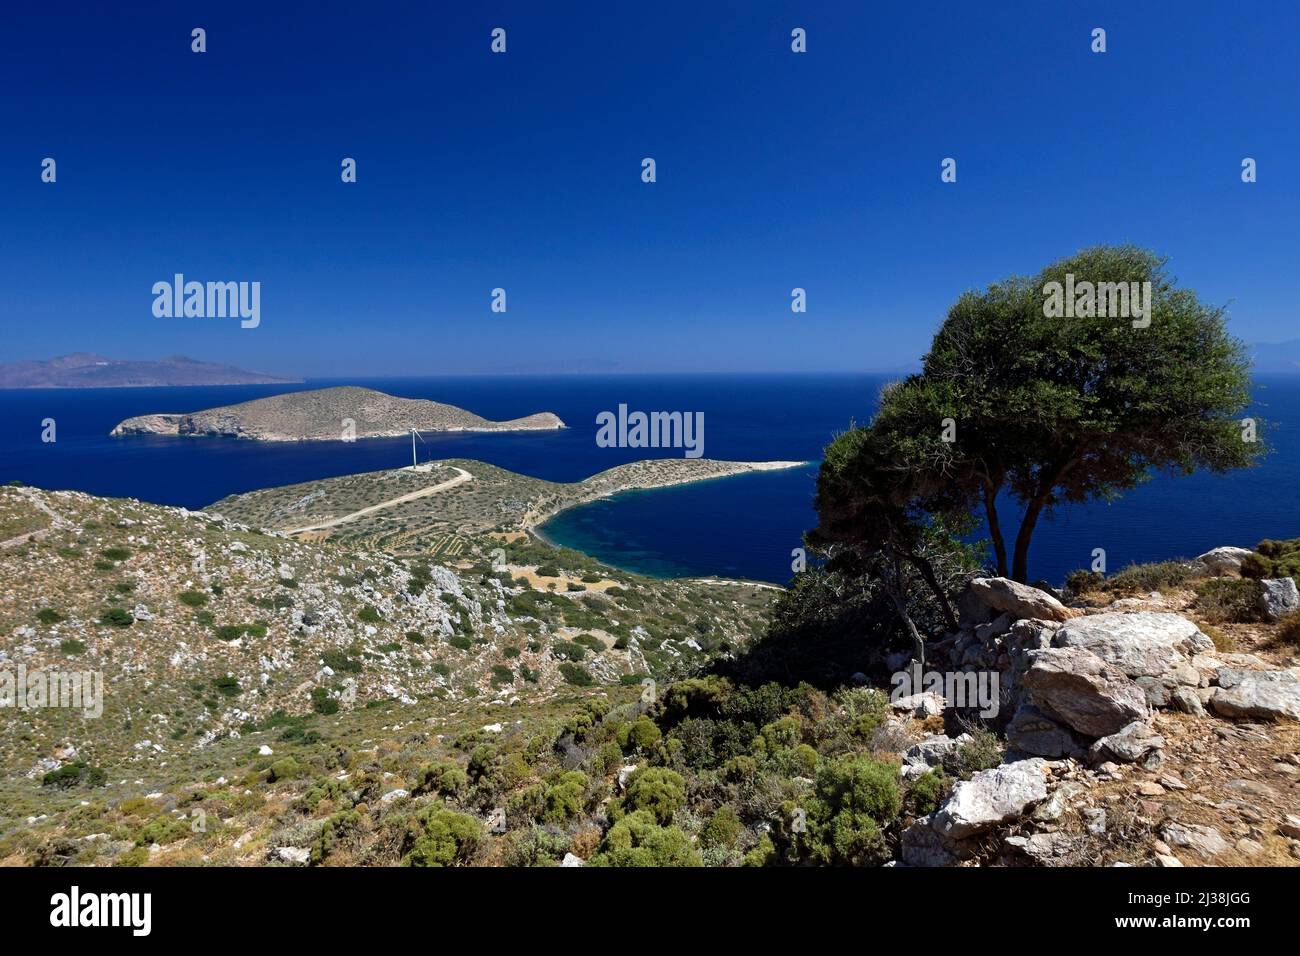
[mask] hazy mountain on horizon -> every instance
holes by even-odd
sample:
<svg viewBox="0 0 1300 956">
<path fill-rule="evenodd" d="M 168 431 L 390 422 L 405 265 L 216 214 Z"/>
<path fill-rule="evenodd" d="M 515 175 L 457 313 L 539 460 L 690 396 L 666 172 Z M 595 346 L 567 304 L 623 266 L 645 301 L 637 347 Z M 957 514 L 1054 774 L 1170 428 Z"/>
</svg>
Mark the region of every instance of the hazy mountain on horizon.
<svg viewBox="0 0 1300 956">
<path fill-rule="evenodd" d="M 297 384 L 303 379 L 248 371 L 217 363 L 203 362 L 183 356 L 168 356 L 158 360 L 134 360 L 112 359 L 94 353 L 79 352 L 46 360 L 28 360 L 0 364 L 0 388 L 77 388 Z"/>
<path fill-rule="evenodd" d="M 1277 373 L 1300 373 L 1300 338 L 1272 343 L 1253 343 L 1249 346 L 1254 372 Z"/>
</svg>

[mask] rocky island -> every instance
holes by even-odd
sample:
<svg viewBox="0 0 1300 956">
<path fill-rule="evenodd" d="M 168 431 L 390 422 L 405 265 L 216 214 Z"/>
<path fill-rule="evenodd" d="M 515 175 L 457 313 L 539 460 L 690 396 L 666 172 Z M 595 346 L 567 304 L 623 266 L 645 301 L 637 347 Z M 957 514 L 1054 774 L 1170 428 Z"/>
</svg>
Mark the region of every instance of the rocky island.
<svg viewBox="0 0 1300 956">
<path fill-rule="evenodd" d="M 543 412 L 507 421 L 492 421 L 455 406 L 428 400 L 402 398 L 364 387 L 343 386 L 294 392 L 190 413 L 160 413 L 132 417 L 119 423 L 111 432 L 111 436 L 145 435 L 222 436 L 268 441 L 336 440 L 344 436 L 359 438 L 394 437 L 406 435 L 413 429 L 421 431 L 497 431 L 552 430 L 567 427 L 554 413 Z"/>
</svg>

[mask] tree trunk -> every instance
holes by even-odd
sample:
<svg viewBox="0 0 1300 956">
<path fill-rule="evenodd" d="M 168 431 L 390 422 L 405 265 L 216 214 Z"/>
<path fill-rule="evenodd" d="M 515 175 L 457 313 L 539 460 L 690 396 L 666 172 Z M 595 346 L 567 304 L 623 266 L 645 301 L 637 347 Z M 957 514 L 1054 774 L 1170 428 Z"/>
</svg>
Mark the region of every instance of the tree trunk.
<svg viewBox="0 0 1300 956">
<path fill-rule="evenodd" d="M 987 522 L 992 540 L 997 564 L 998 574 L 1003 577 L 1008 576 L 1006 545 L 1001 529 L 996 504 L 997 488 L 990 482 L 986 482 L 984 486 L 984 504 Z"/>
<path fill-rule="evenodd" d="M 1022 520 L 1016 539 L 1011 578 L 1020 583 L 1028 583 L 1027 561 L 1030 542 L 1038 518 L 1047 499 L 1047 495 L 1040 495 L 1031 501 Z"/>
<path fill-rule="evenodd" d="M 958 623 L 949 601 L 940 584 L 929 560 L 919 555 L 908 555 L 909 561 L 916 567 L 931 590 L 941 610 L 948 632 L 956 632 L 958 628 Z"/>
<path fill-rule="evenodd" d="M 915 659 L 923 672 L 925 663 L 925 653 L 924 640 L 907 610 L 905 602 L 895 587 L 888 584 L 885 588 L 894 605 L 897 613 L 915 644 Z"/>
<path fill-rule="evenodd" d="M 1071 460 L 1062 464 L 1048 475 L 1040 478 L 1037 495 L 1031 500 L 1023 518 L 1016 539 L 1011 578 L 1020 583 L 1027 583 L 1028 574 L 1027 565 L 1029 547 L 1033 532 L 1042 510 L 1050 498 L 1053 490 L 1061 479 L 1073 465 L 1075 461 Z"/>
</svg>

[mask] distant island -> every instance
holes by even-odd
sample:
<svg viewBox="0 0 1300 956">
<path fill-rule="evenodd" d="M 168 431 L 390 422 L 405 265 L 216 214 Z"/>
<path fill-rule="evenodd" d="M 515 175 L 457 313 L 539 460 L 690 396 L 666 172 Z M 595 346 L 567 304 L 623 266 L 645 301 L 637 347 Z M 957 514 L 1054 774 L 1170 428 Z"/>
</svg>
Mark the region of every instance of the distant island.
<svg viewBox="0 0 1300 956">
<path fill-rule="evenodd" d="M 1300 338 L 1285 341 L 1270 343 L 1254 343 L 1247 347 L 1251 355 L 1253 371 L 1257 373 L 1279 374 L 1286 373 L 1300 373 Z"/>
<path fill-rule="evenodd" d="M 198 361 L 184 356 L 171 356 L 156 360 L 129 360 L 108 358 L 94 353 L 79 352 L 46 360 L 31 360 L 0 364 L 0 388 L 81 388 L 297 384 L 303 379 L 247 371 L 222 364 Z"/>
<path fill-rule="evenodd" d="M 492 421 L 455 406 L 428 400 L 399 398 L 370 388 L 343 386 L 288 393 L 191 413 L 160 413 L 132 417 L 118 424 L 110 434 L 114 436 L 145 435 L 224 436 L 266 441 L 338 440 L 346 434 L 356 438 L 396 437 L 409 434 L 412 429 L 431 432 L 477 431 L 482 432 L 556 430 L 567 426 L 554 413 L 542 412 L 507 421 Z"/>
</svg>

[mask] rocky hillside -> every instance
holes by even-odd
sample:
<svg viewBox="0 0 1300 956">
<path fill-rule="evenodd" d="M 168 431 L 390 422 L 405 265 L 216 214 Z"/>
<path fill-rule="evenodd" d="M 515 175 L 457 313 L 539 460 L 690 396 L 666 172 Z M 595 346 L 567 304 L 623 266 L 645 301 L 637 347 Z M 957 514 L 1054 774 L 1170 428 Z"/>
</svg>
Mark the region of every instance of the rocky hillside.
<svg viewBox="0 0 1300 956">
<path fill-rule="evenodd" d="M 110 434 L 117 436 L 151 434 L 193 436 L 224 436 L 269 441 L 336 440 L 343 438 L 395 437 L 409 434 L 411 429 L 422 431 L 489 431 L 552 430 L 566 427 L 553 413 L 543 412 L 507 421 L 490 421 L 456 406 L 426 400 L 401 398 L 353 385 L 288 393 L 191 413 L 158 413 L 133 417 L 118 424 Z"/>
<path fill-rule="evenodd" d="M 740 646 L 759 630 L 770 591 L 693 582 L 658 582 L 605 569 L 589 559 L 527 541 L 499 542 L 500 554 L 488 555 L 472 545 L 445 559 L 407 558 L 270 534 L 212 515 L 75 493 L 4 487 L 0 500 L 0 671 L 35 673 L 99 672 L 104 684 L 102 716 L 88 717 L 76 709 L 38 706 L 0 729 L 0 756 L 9 796 L 0 800 L 0 827 L 10 825 L 19 805 L 47 806 L 46 775 L 90 766 L 128 797 L 174 782 L 255 729 L 287 723 L 318 739 L 316 724 L 391 705 L 421 715 L 472 708 L 536 706 L 589 688 L 635 686 L 645 679 L 670 680 Z"/>
<path fill-rule="evenodd" d="M 892 696 L 863 672 L 836 691 L 778 683 L 747 685 L 701 671 L 712 660 L 743 656 L 770 593 L 755 587 L 644 581 L 520 536 L 468 538 L 461 554 L 416 559 L 256 531 L 225 518 L 77 494 L 7 488 L 0 491 L 0 618 L 5 668 L 101 670 L 106 687 L 102 717 L 45 706 L 6 723 L 0 741 L 0 862 L 21 864 L 695 866 L 823 865 L 1096 866 L 1294 865 L 1300 861 L 1300 598 L 1290 577 L 1240 578 L 1290 567 L 1300 542 L 1263 543 L 1257 553 L 1222 548 L 1195 561 L 1130 569 L 1112 578 L 1078 576 L 1064 595 L 991 577 L 974 580 L 961 598 L 961 628 L 930 646 L 925 667 L 950 677 L 942 692 Z M 997 712 L 983 718 L 959 690 L 961 677 L 998 677 Z M 485 559 L 482 543 L 499 544 L 508 566 Z M 904 659 L 871 669 L 881 683 Z"/>
</svg>

